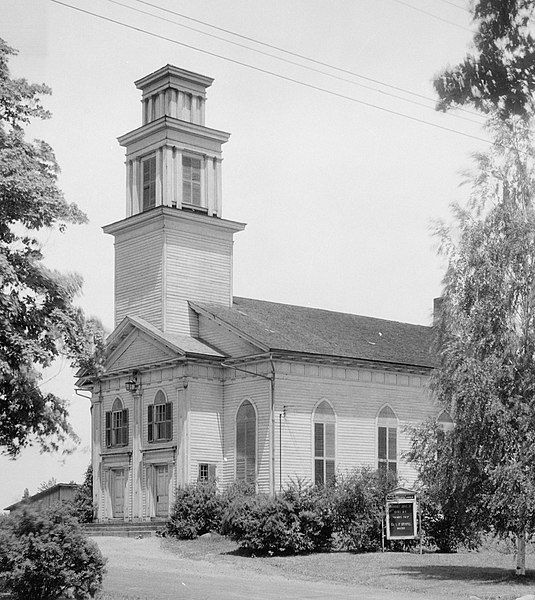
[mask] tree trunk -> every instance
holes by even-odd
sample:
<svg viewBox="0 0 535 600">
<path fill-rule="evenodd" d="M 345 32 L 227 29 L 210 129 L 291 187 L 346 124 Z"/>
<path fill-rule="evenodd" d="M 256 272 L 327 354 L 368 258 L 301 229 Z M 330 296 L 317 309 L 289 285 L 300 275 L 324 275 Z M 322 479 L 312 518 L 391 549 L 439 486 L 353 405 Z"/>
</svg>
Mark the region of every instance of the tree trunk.
<svg viewBox="0 0 535 600">
<path fill-rule="evenodd" d="M 526 545 L 526 541 L 525 528 L 517 535 L 516 570 L 516 576 L 526 576 L 525 559 Z"/>
</svg>

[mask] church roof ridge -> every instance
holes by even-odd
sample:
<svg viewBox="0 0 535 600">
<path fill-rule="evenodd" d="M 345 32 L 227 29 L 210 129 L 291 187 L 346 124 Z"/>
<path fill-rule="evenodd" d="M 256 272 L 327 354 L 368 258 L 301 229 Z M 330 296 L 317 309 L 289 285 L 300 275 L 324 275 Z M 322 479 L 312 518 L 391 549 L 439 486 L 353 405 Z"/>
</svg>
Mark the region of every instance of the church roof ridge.
<svg viewBox="0 0 535 600">
<path fill-rule="evenodd" d="M 191 302 L 191 306 L 226 324 L 249 339 L 255 340 L 268 350 L 319 355 L 403 365 L 433 368 L 436 362 L 433 351 L 434 341 L 434 331 L 432 327 L 328 310 L 234 296 L 232 308 L 217 303 Z"/>
</svg>

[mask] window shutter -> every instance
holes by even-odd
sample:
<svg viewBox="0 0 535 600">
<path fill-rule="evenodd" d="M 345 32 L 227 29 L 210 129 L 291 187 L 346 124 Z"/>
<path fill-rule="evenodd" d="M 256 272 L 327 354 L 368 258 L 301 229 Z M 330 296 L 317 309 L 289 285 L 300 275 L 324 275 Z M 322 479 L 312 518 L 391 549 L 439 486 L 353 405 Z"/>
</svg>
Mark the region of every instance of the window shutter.
<svg viewBox="0 0 535 600">
<path fill-rule="evenodd" d="M 208 479 L 210 482 L 214 482 L 216 479 L 216 465 L 214 464 L 209 464 L 208 467 Z"/>
<path fill-rule="evenodd" d="M 324 483 L 324 463 L 323 459 L 315 459 L 315 474 L 314 481 L 315 485 L 319 487 L 323 487 Z"/>
<path fill-rule="evenodd" d="M 335 427 L 334 423 L 325 423 L 325 456 L 331 458 L 335 458 Z"/>
<path fill-rule="evenodd" d="M 326 480 L 325 485 L 329 486 L 334 484 L 335 474 L 335 461 L 333 460 L 327 460 L 325 461 L 326 465 Z"/>
<path fill-rule="evenodd" d="M 172 403 L 170 402 L 166 404 L 166 439 L 170 441 L 173 437 L 173 433 L 172 410 Z"/>
<path fill-rule="evenodd" d="M 388 460 L 396 460 L 397 456 L 397 428 L 388 428 Z"/>
<path fill-rule="evenodd" d="M 246 454 L 245 447 L 246 443 L 245 439 L 246 431 L 245 422 L 237 421 L 236 438 L 236 479 L 239 481 L 246 481 Z"/>
<path fill-rule="evenodd" d="M 148 442 L 152 442 L 153 440 L 153 411 L 154 407 L 151 403 L 148 406 Z"/>
<path fill-rule="evenodd" d="M 379 460 L 385 460 L 387 457 L 387 427 L 378 427 L 378 456 Z"/>
<path fill-rule="evenodd" d="M 201 187 L 200 182 L 197 182 L 193 181 L 191 185 L 192 186 L 191 195 L 191 204 L 197 206 L 201 206 Z"/>
<path fill-rule="evenodd" d="M 324 427 L 323 423 L 314 423 L 314 433 L 315 457 L 324 457 Z"/>
<path fill-rule="evenodd" d="M 122 444 L 124 445 L 128 445 L 129 441 L 129 413 L 128 409 L 124 409 L 123 411 L 123 415 L 122 438 Z"/>
<path fill-rule="evenodd" d="M 106 447 L 110 447 L 111 445 L 111 413 L 112 412 L 108 411 L 105 414 L 105 433 Z"/>
</svg>

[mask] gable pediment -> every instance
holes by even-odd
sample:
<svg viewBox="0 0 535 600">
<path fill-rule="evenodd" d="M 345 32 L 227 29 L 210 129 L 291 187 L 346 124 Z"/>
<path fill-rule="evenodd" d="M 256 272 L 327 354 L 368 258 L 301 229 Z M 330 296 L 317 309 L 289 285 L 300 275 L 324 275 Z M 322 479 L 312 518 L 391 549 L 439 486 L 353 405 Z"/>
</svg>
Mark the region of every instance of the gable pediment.
<svg viewBox="0 0 535 600">
<path fill-rule="evenodd" d="M 146 365 L 156 364 L 175 359 L 182 355 L 178 352 L 168 347 L 160 341 L 153 338 L 146 333 L 134 327 L 131 332 L 117 345 L 105 362 L 105 372 L 108 373 L 126 370 L 138 369 Z"/>
</svg>

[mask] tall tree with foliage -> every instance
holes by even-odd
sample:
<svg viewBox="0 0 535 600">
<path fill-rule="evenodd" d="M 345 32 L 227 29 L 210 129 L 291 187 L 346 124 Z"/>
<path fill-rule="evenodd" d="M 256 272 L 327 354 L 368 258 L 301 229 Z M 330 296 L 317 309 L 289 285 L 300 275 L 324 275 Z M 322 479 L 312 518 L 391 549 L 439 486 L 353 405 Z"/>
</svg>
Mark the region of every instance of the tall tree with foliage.
<svg viewBox="0 0 535 600">
<path fill-rule="evenodd" d="M 488 116 L 487 127 L 493 142 L 489 151 L 475 155 L 475 169 L 466 177 L 472 188 L 467 207 L 455 207 L 456 226 L 439 230 L 448 267 L 444 282 L 442 313 L 438 326 L 438 367 L 433 388 L 440 403 L 452 413 L 456 427 L 446 435 L 437 438 L 430 423 L 423 426 L 414 436 L 410 457 L 417 463 L 422 483 L 442 512 L 442 523 L 456 541 L 477 541 L 477 532 L 490 531 L 506 536 L 513 534 L 518 538 L 517 573 L 525 575 L 525 538 L 535 534 L 535 156 L 532 126 L 535 84 L 535 42 L 531 34 L 535 6 L 528 0 L 480 0 L 472 4 L 476 29 L 473 52 L 460 64 L 443 72 L 435 82 L 441 109 L 470 104 Z"/>
<path fill-rule="evenodd" d="M 89 361 L 95 325 L 85 320 L 82 311 L 72 303 L 81 286 L 81 278 L 74 274 L 62 274 L 45 266 L 40 245 L 34 233 L 43 228 L 56 228 L 62 231 L 68 223 L 84 223 L 87 219 L 77 206 L 66 201 L 57 184 L 59 170 L 52 148 L 43 141 L 25 140 L 24 127 L 32 118 L 45 119 L 51 115 L 42 107 L 40 98 L 50 93 L 48 86 L 28 83 L 25 79 L 14 79 L 9 74 L 8 61 L 16 52 L 0 39 L 0 450 L 14 457 L 25 446 L 36 440 L 44 450 L 55 450 L 66 438 L 75 436 L 69 424 L 66 402 L 52 393 L 43 393 L 39 386 L 42 368 L 47 367 L 60 355 L 66 356 L 73 364 Z"/>
<path fill-rule="evenodd" d="M 535 39 L 532 34 L 533 28 L 533 0 L 472 0 L 472 10 L 476 31 L 472 50 L 459 65 L 446 69 L 435 78 L 434 84 L 439 97 L 438 110 L 446 110 L 452 107 L 470 105 L 487 115 L 494 115 L 503 120 L 513 115 L 531 116 L 533 107 L 533 92 L 535 88 Z"/>
</svg>

